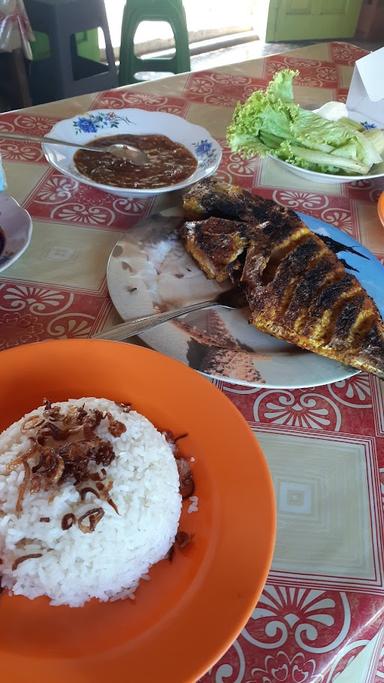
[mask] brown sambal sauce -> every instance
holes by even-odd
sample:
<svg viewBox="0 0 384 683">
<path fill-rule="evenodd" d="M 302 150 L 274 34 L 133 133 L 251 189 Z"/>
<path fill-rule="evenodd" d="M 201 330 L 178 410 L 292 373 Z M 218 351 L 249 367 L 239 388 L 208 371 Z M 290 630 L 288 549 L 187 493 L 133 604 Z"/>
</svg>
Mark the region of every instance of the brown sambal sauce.
<svg viewBox="0 0 384 683">
<path fill-rule="evenodd" d="M 84 149 L 78 150 L 74 156 L 74 162 L 79 172 L 83 175 L 98 183 L 126 188 L 147 189 L 159 188 L 176 184 L 181 182 L 193 174 L 197 167 L 197 160 L 189 150 L 183 145 L 174 141 L 163 135 L 139 135 L 122 134 L 95 139 L 88 144 L 101 148 L 114 144 L 130 144 L 145 152 L 149 160 L 145 165 L 138 166 L 125 159 L 121 159 L 108 152 L 102 154 Z"/>
</svg>

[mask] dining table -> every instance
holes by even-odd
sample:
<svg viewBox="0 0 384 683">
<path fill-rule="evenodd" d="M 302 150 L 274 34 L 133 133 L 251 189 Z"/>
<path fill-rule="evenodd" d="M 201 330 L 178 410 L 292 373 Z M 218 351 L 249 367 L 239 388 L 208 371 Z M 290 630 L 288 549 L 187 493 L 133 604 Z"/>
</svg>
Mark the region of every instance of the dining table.
<svg viewBox="0 0 384 683">
<path fill-rule="evenodd" d="M 277 511 L 277 537 L 272 566 L 264 589 L 248 622 L 228 650 L 201 679 L 204 683 L 374 683 L 384 681 L 384 383 L 371 375 L 360 373 L 328 385 L 293 389 L 260 387 L 219 377 L 211 380 L 241 412 L 262 447 L 274 480 Z M 371 179 L 342 184 L 318 184 L 294 174 L 271 159 L 243 159 L 227 147 L 226 134 L 236 103 L 244 100 L 256 89 L 265 87 L 275 72 L 283 68 L 296 69 L 295 98 L 304 107 L 313 109 L 332 99 L 345 102 L 355 62 L 367 52 L 348 42 L 325 42 L 199 72 L 186 73 L 1 114 L 0 119 L 0 150 L 7 180 L 7 190 L 30 214 L 34 223 L 31 245 L 16 262 L 0 274 L 0 349 L 45 339 L 86 338 L 121 322 L 108 293 L 106 270 L 110 251 L 138 222 L 171 202 L 170 196 L 146 199 L 121 197 L 94 188 L 69 177 L 50 166 L 39 143 L 1 138 L 1 131 L 45 136 L 57 121 L 97 109 L 137 108 L 175 114 L 206 128 L 224 149 L 217 176 L 291 209 L 301 211 L 330 224 L 354 238 L 384 263 L 384 230 L 377 215 L 377 201 L 384 188 L 384 179 Z"/>
</svg>

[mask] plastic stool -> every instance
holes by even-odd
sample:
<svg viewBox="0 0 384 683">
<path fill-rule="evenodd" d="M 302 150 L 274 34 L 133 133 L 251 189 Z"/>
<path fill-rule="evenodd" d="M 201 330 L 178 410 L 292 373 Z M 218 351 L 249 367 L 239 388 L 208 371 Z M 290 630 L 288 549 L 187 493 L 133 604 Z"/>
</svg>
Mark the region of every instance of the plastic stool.
<svg viewBox="0 0 384 683">
<path fill-rule="evenodd" d="M 125 5 L 122 24 L 120 55 L 119 84 L 123 85 L 139 81 L 135 76 L 136 72 L 149 71 L 179 73 L 191 70 L 188 34 L 185 11 L 181 0 L 127 0 Z M 162 57 L 150 59 L 142 59 L 135 56 L 134 51 L 134 38 L 138 25 L 143 21 L 164 21 L 171 25 L 175 40 L 175 55 L 170 58 Z"/>
<path fill-rule="evenodd" d="M 36 31 L 47 34 L 49 39 L 49 58 L 36 61 L 31 63 L 30 86 L 33 102 L 36 104 L 116 87 L 118 83 L 117 73 L 106 14 L 103 0 L 25 0 L 28 16 L 32 26 Z M 77 54 L 76 34 L 102 27 L 105 36 L 107 64 L 84 58 Z"/>
</svg>

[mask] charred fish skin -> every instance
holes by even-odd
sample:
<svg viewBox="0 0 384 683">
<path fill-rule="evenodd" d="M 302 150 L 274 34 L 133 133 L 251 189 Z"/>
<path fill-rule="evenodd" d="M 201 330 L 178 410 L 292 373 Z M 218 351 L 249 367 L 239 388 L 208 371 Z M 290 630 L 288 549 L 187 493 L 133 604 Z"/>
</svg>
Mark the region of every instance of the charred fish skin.
<svg viewBox="0 0 384 683">
<path fill-rule="evenodd" d="M 261 222 L 265 220 L 269 220 L 275 212 L 278 218 L 283 211 L 295 215 L 291 210 L 280 207 L 274 201 L 257 196 L 237 186 L 229 184 L 217 178 L 209 178 L 197 183 L 183 194 L 183 205 L 184 215 L 187 220 L 201 220 L 211 216 L 222 218 L 244 221 Z"/>
<path fill-rule="evenodd" d="M 250 311 L 250 322 L 259 330 L 308 350 L 384 378 L 384 325 L 377 307 L 356 278 L 346 270 L 344 262 L 336 256 L 329 244 L 311 231 L 293 211 L 214 177 L 198 183 L 184 194 L 184 209 L 187 220 L 181 228 L 180 235 L 185 247 L 208 277 L 224 282 L 228 278 L 242 286 Z"/>
<path fill-rule="evenodd" d="M 230 277 L 234 277 L 234 272 L 238 270 L 241 265 L 239 260 L 248 243 L 248 225 L 242 222 L 212 217 L 202 221 L 186 221 L 180 229 L 180 234 L 186 249 L 198 263 L 201 268 L 208 278 L 223 282 Z"/>
<path fill-rule="evenodd" d="M 346 272 L 344 266 L 319 238 L 306 228 L 300 230 L 300 235 L 291 230 L 292 226 L 282 230 L 288 237 L 279 260 L 279 249 L 272 238 L 263 243 L 263 251 L 255 244 L 249 245 L 241 280 L 245 287 L 245 293 L 251 312 L 250 321 L 258 329 L 295 344 L 303 348 L 352 366 L 384 377 L 384 327 L 378 311 L 374 303 L 354 276 Z M 301 259 L 302 263 L 301 273 L 298 268 Z M 260 226 L 260 231 L 265 233 L 266 229 Z"/>
</svg>

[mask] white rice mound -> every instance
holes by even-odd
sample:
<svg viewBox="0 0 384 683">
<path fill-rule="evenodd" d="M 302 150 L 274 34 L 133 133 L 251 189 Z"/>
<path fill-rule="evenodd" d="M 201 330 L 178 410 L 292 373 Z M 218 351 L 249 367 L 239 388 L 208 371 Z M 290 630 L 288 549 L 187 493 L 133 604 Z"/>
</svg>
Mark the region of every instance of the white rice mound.
<svg viewBox="0 0 384 683">
<path fill-rule="evenodd" d="M 70 405 L 110 412 L 114 418 L 125 424 L 127 430 L 119 437 L 111 436 L 104 419 L 94 433 L 112 443 L 116 457 L 107 468 L 107 478 L 114 482 L 109 494 L 118 507 L 119 515 L 108 502 L 87 494 L 83 502 L 71 480 L 59 485 L 52 500 L 52 491 L 26 492 L 19 518 L 15 513 L 19 487 L 25 477 L 22 464 L 14 471 L 7 475 L 6 465 L 30 448 L 31 441 L 20 429 L 26 418 L 44 413 L 44 406 L 34 410 L 0 434 L 0 572 L 2 585 L 14 594 L 26 596 L 31 599 L 45 595 L 49 597 L 52 605 L 80 606 L 93 597 L 105 601 L 131 597 L 140 580 L 153 564 L 164 558 L 174 542 L 181 512 L 182 501 L 179 491 L 179 476 L 173 452 L 165 437 L 152 424 L 149 420 L 135 411 L 125 412 L 122 407 L 110 400 L 93 398 L 83 398 L 56 404 L 66 413 Z M 94 506 L 102 507 L 105 513 L 93 533 L 83 533 L 76 524 L 64 532 L 61 526 L 63 515 L 72 512 L 78 517 Z M 42 557 L 23 561 L 12 571 L 12 565 L 19 556 L 42 552 Z M 50 522 L 41 522 L 40 517 L 50 517 Z"/>
</svg>

